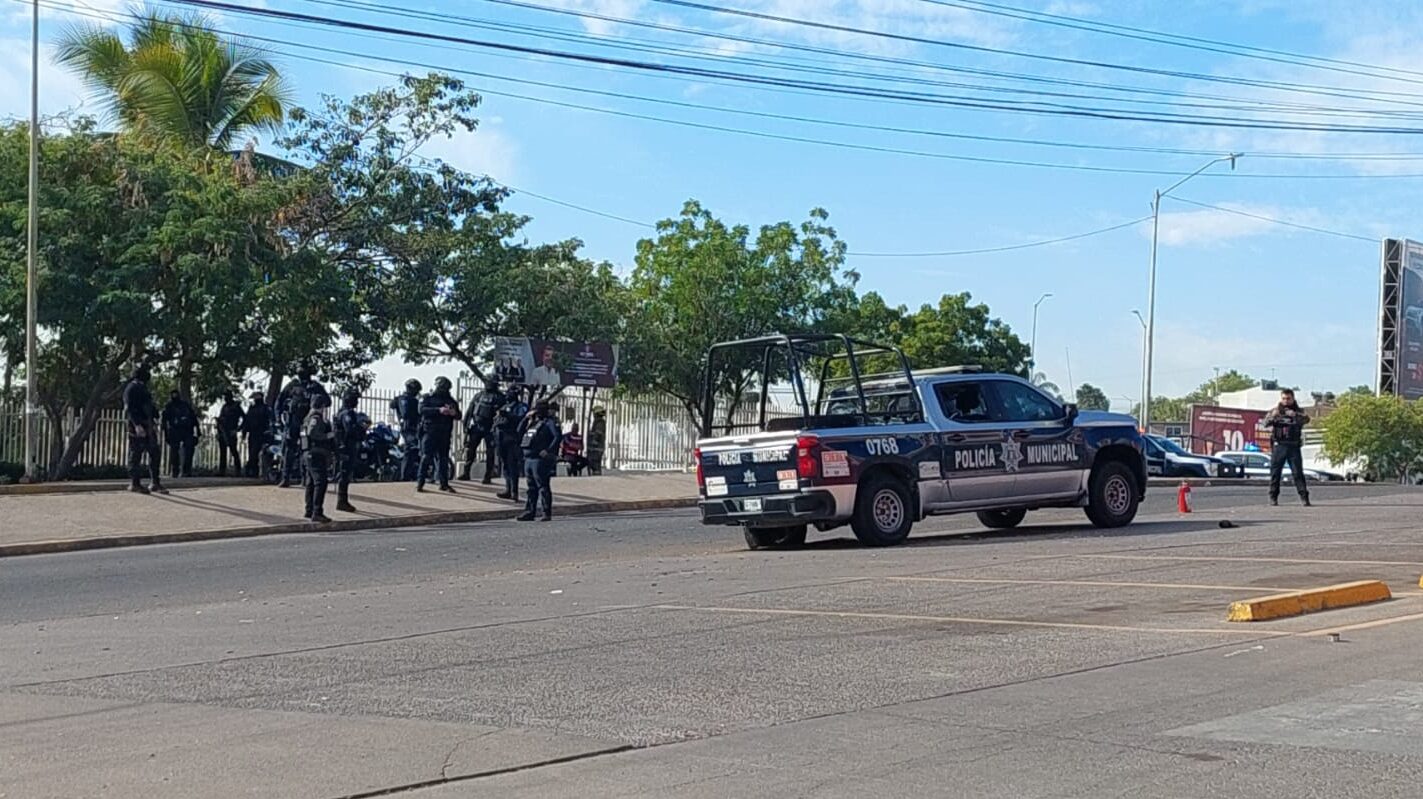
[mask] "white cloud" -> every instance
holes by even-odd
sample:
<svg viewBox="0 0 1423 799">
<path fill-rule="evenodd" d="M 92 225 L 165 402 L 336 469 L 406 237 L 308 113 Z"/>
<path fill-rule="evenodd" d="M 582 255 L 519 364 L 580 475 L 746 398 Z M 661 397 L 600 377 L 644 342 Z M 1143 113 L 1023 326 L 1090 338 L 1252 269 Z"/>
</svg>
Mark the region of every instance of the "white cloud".
<svg viewBox="0 0 1423 799">
<path fill-rule="evenodd" d="M 1288 233 L 1290 229 L 1265 220 L 1212 209 L 1161 213 L 1159 242 L 1165 246 L 1215 245 L 1238 239 L 1269 233 Z M 1321 226 L 1321 213 L 1313 209 L 1282 210 L 1274 207 L 1249 205 L 1234 203 L 1219 203 L 1220 207 L 1255 215 L 1307 225 Z M 1152 233 L 1147 226 L 1141 226 L 1142 234 L 1149 238 Z"/>
<path fill-rule="evenodd" d="M 637 17 L 645 4 L 643 0 L 542 0 L 541 4 L 546 6 L 611 17 L 632 19 Z M 615 32 L 620 27 L 615 23 L 586 17 L 581 19 L 583 25 L 591 34 L 606 35 Z"/>
<path fill-rule="evenodd" d="M 518 179 L 517 165 L 519 150 L 518 142 L 504 130 L 501 119 L 496 117 L 487 120 L 473 133 L 462 132 L 450 137 L 432 140 L 420 153 L 426 157 L 438 158 L 459 169 L 475 174 L 486 175 L 499 182 L 517 183 Z"/>
</svg>

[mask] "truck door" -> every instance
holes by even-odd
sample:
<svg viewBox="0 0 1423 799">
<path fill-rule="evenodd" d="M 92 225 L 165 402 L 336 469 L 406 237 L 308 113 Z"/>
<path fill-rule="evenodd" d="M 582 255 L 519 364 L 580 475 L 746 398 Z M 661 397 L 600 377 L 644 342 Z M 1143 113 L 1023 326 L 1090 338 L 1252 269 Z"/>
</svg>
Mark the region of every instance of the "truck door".
<svg viewBox="0 0 1423 799">
<path fill-rule="evenodd" d="M 976 380 L 952 380 L 935 385 L 935 395 L 947 424 L 941 434 L 942 474 L 947 484 L 947 494 L 951 503 L 986 502 L 1012 495 L 1014 478 L 1004 459 L 1005 426 L 993 418 L 984 381 Z"/>
<path fill-rule="evenodd" d="M 1014 494 L 1021 497 L 1044 497 L 1076 494 L 1081 489 L 1085 455 L 1079 432 L 1067 421 L 1066 407 L 1026 382 L 1004 379 L 990 381 L 995 398 L 993 415 L 1008 431 L 1009 444 L 1005 445 L 1013 450 L 1007 457 L 1016 461 Z"/>
</svg>

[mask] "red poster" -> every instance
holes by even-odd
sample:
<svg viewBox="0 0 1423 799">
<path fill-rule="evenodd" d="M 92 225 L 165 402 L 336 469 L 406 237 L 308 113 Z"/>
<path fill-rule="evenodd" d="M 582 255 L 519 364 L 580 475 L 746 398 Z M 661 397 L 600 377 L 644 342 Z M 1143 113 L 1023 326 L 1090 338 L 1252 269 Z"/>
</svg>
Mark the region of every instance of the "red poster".
<svg viewBox="0 0 1423 799">
<path fill-rule="evenodd" d="M 1203 454 L 1213 454 L 1217 452 L 1243 450 L 1249 444 L 1256 444 L 1262 449 L 1268 449 L 1269 437 L 1262 425 L 1267 412 L 1262 411 L 1193 404 L 1191 408 L 1191 451 Z"/>
</svg>

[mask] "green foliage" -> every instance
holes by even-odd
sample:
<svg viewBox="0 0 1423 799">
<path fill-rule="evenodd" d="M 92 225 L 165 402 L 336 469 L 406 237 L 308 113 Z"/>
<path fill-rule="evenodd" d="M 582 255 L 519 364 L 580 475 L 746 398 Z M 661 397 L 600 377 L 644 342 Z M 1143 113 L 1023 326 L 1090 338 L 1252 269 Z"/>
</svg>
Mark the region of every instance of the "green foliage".
<svg viewBox="0 0 1423 799">
<path fill-rule="evenodd" d="M 904 306 L 889 307 L 877 293 L 868 293 L 840 319 L 840 323 L 856 336 L 898 346 L 903 349 L 913 368 L 930 368 L 952 365 L 979 365 L 990 371 L 1025 375 L 1030 349 L 1004 322 L 991 316 L 987 304 L 973 303 L 970 293 L 944 294 L 935 305 L 925 304 L 912 313 Z"/>
<path fill-rule="evenodd" d="M 1110 400 L 1102 389 L 1084 382 L 1076 391 L 1076 403 L 1081 410 L 1110 411 Z"/>
<path fill-rule="evenodd" d="M 104 105 L 127 130 L 189 149 L 207 148 L 228 149 L 240 136 L 255 130 L 275 131 L 281 124 L 290 93 L 276 69 L 261 50 L 218 35 L 202 16 L 177 16 L 148 11 L 127 32 L 127 40 L 101 26 L 90 24 L 71 27 L 64 32 L 57 46 L 59 62 L 79 72 Z"/>
<path fill-rule="evenodd" d="M 1338 395 L 1337 399 L 1341 401 L 1345 398 L 1358 396 L 1367 397 L 1375 396 L 1374 389 L 1366 385 L 1356 385 L 1345 390 L 1342 394 Z"/>
<path fill-rule="evenodd" d="M 1423 469 L 1423 401 L 1408 401 L 1396 396 L 1371 396 L 1356 394 L 1344 397 L 1336 409 L 1323 420 L 1324 436 L 1324 454 L 1334 463 L 1357 459 L 1363 460 L 1372 474 L 1405 481 L 1410 473 Z"/>
</svg>

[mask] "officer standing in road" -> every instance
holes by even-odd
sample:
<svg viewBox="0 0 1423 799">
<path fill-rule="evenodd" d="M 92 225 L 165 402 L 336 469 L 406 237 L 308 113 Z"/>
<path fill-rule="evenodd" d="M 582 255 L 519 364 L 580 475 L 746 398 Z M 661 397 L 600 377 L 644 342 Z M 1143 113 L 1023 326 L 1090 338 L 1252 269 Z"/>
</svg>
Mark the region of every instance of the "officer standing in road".
<svg viewBox="0 0 1423 799">
<path fill-rule="evenodd" d="M 311 408 L 304 418 L 300 434 L 300 440 L 306 475 L 304 479 L 305 495 L 305 518 L 315 522 L 323 523 L 332 521 L 324 514 L 324 501 L 328 486 L 331 463 L 336 445 L 336 433 L 327 417 L 330 406 L 330 397 L 323 393 L 315 396 L 311 401 Z"/>
<path fill-rule="evenodd" d="M 135 369 L 123 392 L 124 413 L 128 432 L 128 467 L 131 481 L 129 491 L 145 495 L 151 493 L 168 494 L 161 483 L 159 458 L 160 454 L 158 439 L 159 413 L 148 386 L 151 376 L 151 369 L 145 364 L 140 364 Z M 150 484 L 147 488 L 141 483 L 143 462 L 146 456 Z"/>
<path fill-rule="evenodd" d="M 593 411 L 593 418 L 587 436 L 587 444 L 586 455 L 588 463 L 588 470 L 591 475 L 600 475 L 602 471 L 602 461 L 606 450 L 607 430 L 606 409 L 597 406 Z"/>
<path fill-rule="evenodd" d="M 163 409 L 161 418 L 169 453 L 169 476 L 174 477 L 191 477 L 194 451 L 200 433 L 197 413 L 192 404 L 182 397 L 179 391 L 175 390 L 170 393 L 170 400 Z"/>
<path fill-rule="evenodd" d="M 227 464 L 230 455 L 235 476 L 242 475 L 242 464 L 238 446 L 238 437 L 246 414 L 232 390 L 224 391 L 224 402 L 219 411 L 216 421 L 216 429 L 219 451 L 219 476 L 227 477 Z"/>
<path fill-rule="evenodd" d="M 249 396 L 252 401 L 246 412 L 239 431 L 246 436 L 248 457 L 245 474 L 249 477 L 256 477 L 266 480 L 270 468 L 271 455 L 268 449 L 272 440 L 275 418 L 273 411 L 265 402 L 264 394 L 260 391 L 255 391 Z"/>
<path fill-rule="evenodd" d="M 290 487 L 294 479 L 301 483 L 302 457 L 302 448 L 300 442 L 305 420 L 312 409 L 315 398 L 309 398 L 303 385 L 292 385 L 286 395 L 285 405 L 281 415 L 283 437 L 282 454 L 282 477 L 279 487 L 284 488 Z M 329 397 L 323 393 L 315 396 L 326 398 L 325 405 L 329 408 Z"/>
<path fill-rule="evenodd" d="M 361 447 L 366 432 L 356 408 L 360 398 L 360 392 L 354 388 L 350 388 L 343 394 L 341 411 L 336 415 L 334 427 L 336 435 L 338 480 L 337 509 L 344 512 L 355 512 L 356 508 L 349 503 L 349 487 L 354 475 Z"/>
<path fill-rule="evenodd" d="M 522 473 L 520 444 L 523 430 L 521 426 L 529 409 L 518 386 L 510 386 L 504 402 L 496 414 L 495 435 L 500 465 L 506 489 L 495 496 L 518 502 L 520 477 Z"/>
<path fill-rule="evenodd" d="M 1311 505 L 1302 459 L 1302 429 L 1310 420 L 1297 403 L 1292 389 L 1284 389 L 1276 407 L 1267 413 L 1265 423 L 1272 431 L 1271 472 L 1269 494 L 1271 505 L 1278 505 L 1278 501 L 1284 465 L 1288 462 L 1293 482 L 1303 505 Z"/>
<path fill-rule="evenodd" d="M 494 428 L 497 412 L 505 401 L 504 395 L 499 391 L 497 383 L 491 380 L 485 382 L 484 388 L 477 397 L 470 413 L 466 417 L 465 440 L 465 455 L 460 479 L 466 481 L 472 479 L 472 468 L 477 456 L 479 447 L 483 445 L 485 452 L 485 468 L 481 483 L 487 485 L 491 483 L 495 465 L 495 451 Z"/>
<path fill-rule="evenodd" d="M 542 400 L 535 404 L 534 420 L 525 430 L 521 444 L 526 480 L 525 512 L 516 519 L 520 521 L 533 521 L 542 505 L 542 521 L 550 521 L 552 517 L 552 501 L 551 482 L 556 470 L 558 453 L 562 435 L 557 419 L 557 406 Z"/>
<path fill-rule="evenodd" d="M 420 463 L 421 385 L 420 381 L 412 378 L 405 382 L 405 393 L 392 400 L 390 408 L 398 420 L 400 428 L 403 457 L 401 481 L 412 481 L 416 479 Z"/>
<path fill-rule="evenodd" d="M 423 399 L 420 406 L 422 422 L 421 461 L 417 478 L 417 491 L 423 491 L 426 478 L 432 467 L 441 491 L 452 492 L 449 456 L 455 422 L 462 418 L 457 400 L 451 394 L 452 383 L 447 377 L 438 377 L 435 382 L 434 390 Z"/>
</svg>

